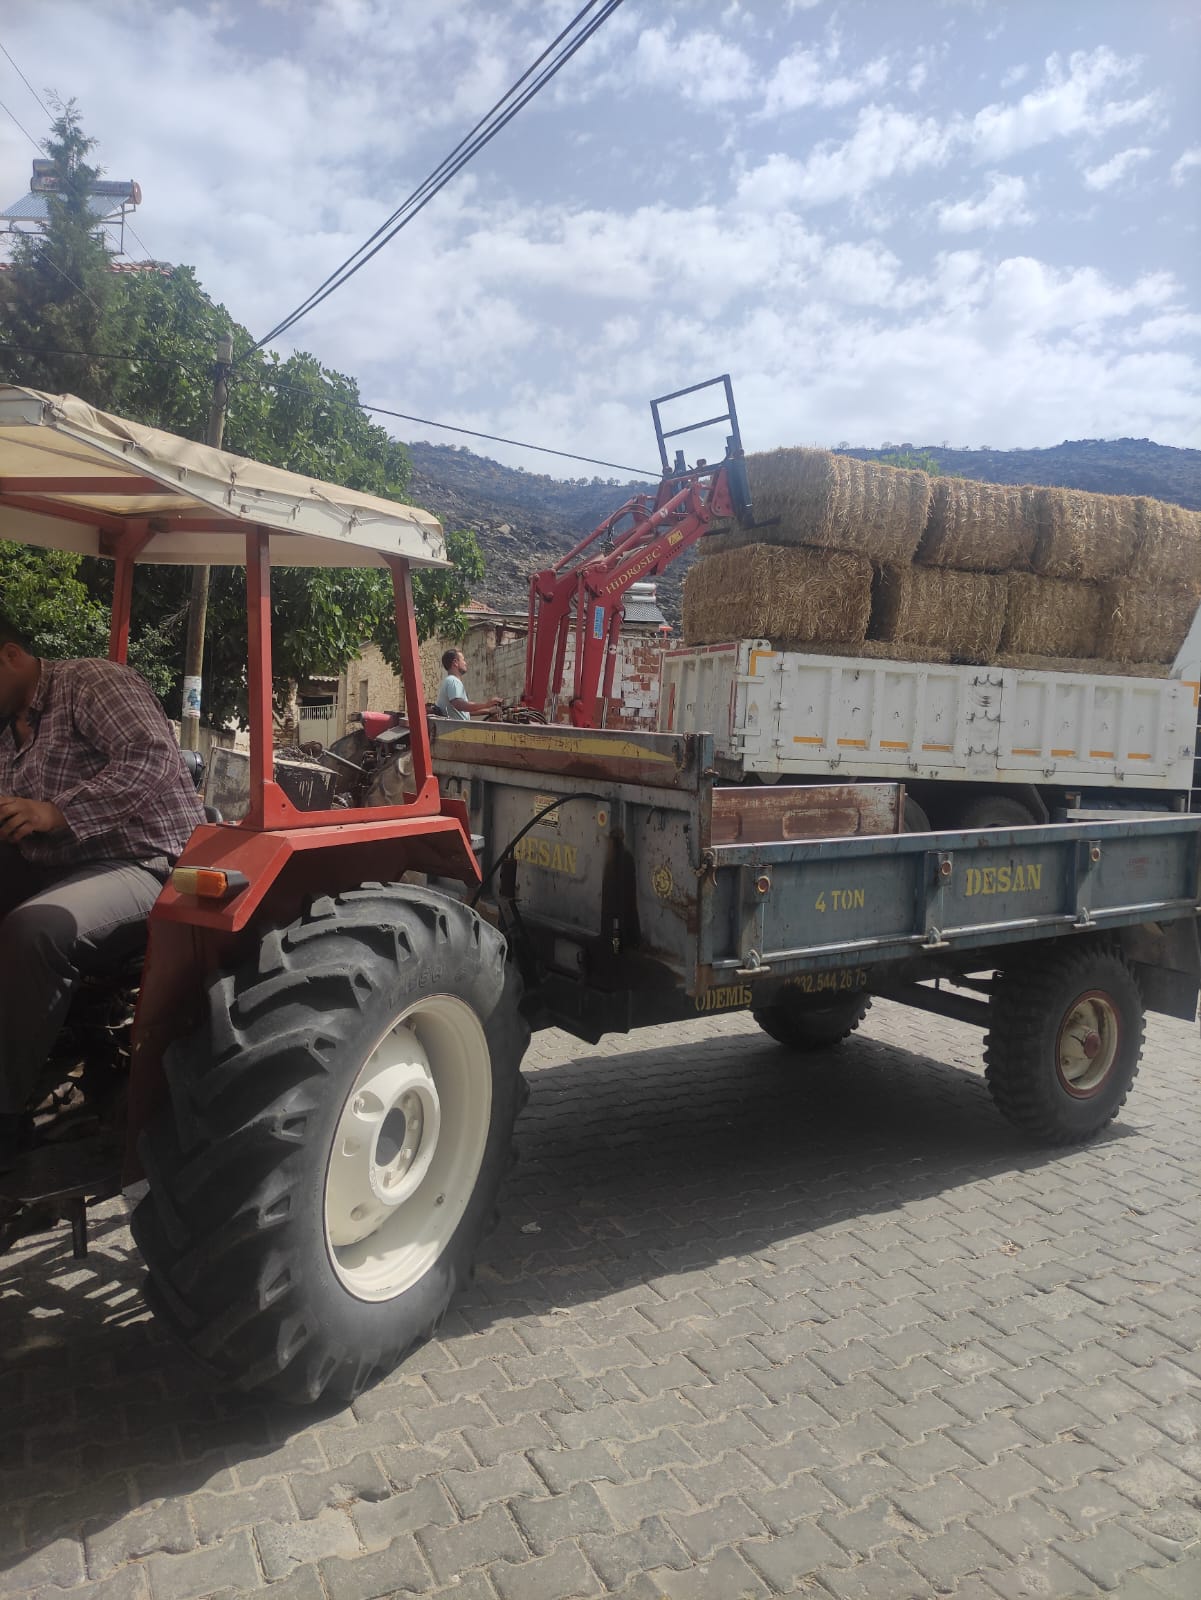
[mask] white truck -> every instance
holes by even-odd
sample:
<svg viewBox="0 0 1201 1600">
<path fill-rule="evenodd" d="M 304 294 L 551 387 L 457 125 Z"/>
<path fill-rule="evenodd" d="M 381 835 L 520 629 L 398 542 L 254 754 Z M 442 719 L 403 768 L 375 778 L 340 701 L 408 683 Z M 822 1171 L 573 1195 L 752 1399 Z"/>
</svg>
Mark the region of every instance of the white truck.
<svg viewBox="0 0 1201 1600">
<path fill-rule="evenodd" d="M 1084 661 L 1078 671 L 926 663 L 776 650 L 767 641 L 747 639 L 667 650 L 663 656 L 658 728 L 661 733 L 712 732 L 716 742 L 718 773 L 728 781 L 794 782 L 882 780 L 904 781 L 908 798 L 907 824 L 911 829 L 1010 826 L 1129 812 L 1201 809 L 1193 800 L 1201 668 L 1201 612 L 1164 678 L 1091 673 Z"/>
</svg>

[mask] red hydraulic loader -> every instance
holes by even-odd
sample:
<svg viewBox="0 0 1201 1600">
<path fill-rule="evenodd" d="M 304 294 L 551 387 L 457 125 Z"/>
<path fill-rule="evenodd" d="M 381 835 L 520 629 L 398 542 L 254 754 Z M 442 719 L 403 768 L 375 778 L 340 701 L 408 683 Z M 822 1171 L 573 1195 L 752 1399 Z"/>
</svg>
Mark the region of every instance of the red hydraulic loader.
<svg viewBox="0 0 1201 1600">
<path fill-rule="evenodd" d="M 453 894 L 402 880 L 411 875 L 478 884 L 465 806 L 442 796 L 432 770 L 409 570 L 446 564 L 440 524 L 424 511 L 281 471 L 98 412 L 77 399 L 0 386 L 0 526 L 6 538 L 113 559 L 116 567 L 109 656 L 125 660 L 135 566 L 145 562 L 246 566 L 248 607 L 249 807 L 242 821 L 198 826 L 151 913 L 125 1082 L 111 1099 L 125 1108 L 124 1164 L 111 1136 L 36 1147 L 0 1185 L 0 1219 L 9 1238 L 51 1215 L 73 1219 L 77 1248 L 86 1248 L 85 1204 L 125 1189 L 155 1311 L 217 1376 L 294 1401 L 353 1397 L 435 1329 L 493 1214 L 521 1088 L 519 1065 L 528 1037 L 504 937 Z M 277 783 L 272 749 L 271 564 L 390 569 L 411 739 L 412 783 L 399 805 L 300 810 Z"/>
</svg>

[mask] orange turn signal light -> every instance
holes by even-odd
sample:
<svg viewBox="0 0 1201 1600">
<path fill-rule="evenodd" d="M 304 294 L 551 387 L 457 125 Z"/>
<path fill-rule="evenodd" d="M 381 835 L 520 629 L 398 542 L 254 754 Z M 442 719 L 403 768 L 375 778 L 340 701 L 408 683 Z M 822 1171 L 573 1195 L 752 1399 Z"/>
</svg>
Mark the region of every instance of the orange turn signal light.
<svg viewBox="0 0 1201 1600">
<path fill-rule="evenodd" d="M 172 870 L 170 882 L 179 893 L 209 900 L 220 900 L 246 887 L 248 881 L 242 873 L 208 868 L 178 867 Z"/>
</svg>

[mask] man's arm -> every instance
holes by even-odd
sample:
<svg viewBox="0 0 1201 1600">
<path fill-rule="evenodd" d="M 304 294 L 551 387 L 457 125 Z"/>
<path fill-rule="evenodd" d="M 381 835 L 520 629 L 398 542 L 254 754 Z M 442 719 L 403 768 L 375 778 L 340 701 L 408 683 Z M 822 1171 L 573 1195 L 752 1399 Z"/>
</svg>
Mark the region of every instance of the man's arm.
<svg viewBox="0 0 1201 1600">
<path fill-rule="evenodd" d="M 476 714 L 496 708 L 503 704 L 502 698 L 498 696 L 479 702 L 474 702 L 460 698 L 451 699 L 450 705 L 461 712 Z"/>
<path fill-rule="evenodd" d="M 54 803 L 75 839 L 81 841 L 105 835 L 151 805 L 159 794 L 179 784 L 183 770 L 178 748 L 158 701 L 138 674 L 129 669 L 114 674 L 108 663 L 96 662 L 72 684 L 72 716 L 75 728 L 107 761 L 95 776 L 54 797 Z"/>
</svg>

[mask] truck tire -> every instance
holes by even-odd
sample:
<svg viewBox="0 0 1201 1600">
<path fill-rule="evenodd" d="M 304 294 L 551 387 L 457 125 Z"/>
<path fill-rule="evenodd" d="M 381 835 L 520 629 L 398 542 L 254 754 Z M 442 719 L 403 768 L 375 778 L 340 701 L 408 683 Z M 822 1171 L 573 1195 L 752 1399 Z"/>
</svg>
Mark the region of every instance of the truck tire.
<svg viewBox="0 0 1201 1600">
<path fill-rule="evenodd" d="M 755 1022 L 777 1043 L 797 1052 L 811 1052 L 829 1048 L 841 1042 L 858 1028 L 871 1006 L 871 996 L 858 993 L 824 1005 L 806 1004 L 800 996 L 779 999 L 752 1012 Z"/>
<path fill-rule="evenodd" d="M 168 1107 L 139 1143 L 149 1190 L 132 1215 L 133 1234 L 148 1268 L 148 1298 L 157 1313 L 209 1370 L 236 1385 L 302 1404 L 326 1396 L 347 1402 L 435 1331 L 455 1291 L 467 1281 L 509 1161 L 512 1126 L 525 1087 L 518 1067 L 530 1034 L 518 1007 L 520 987 L 502 936 L 464 905 L 423 887 L 369 885 L 334 898 L 317 898 L 298 921 L 264 935 L 256 961 L 209 984 L 207 1023 L 165 1055 Z"/>
<path fill-rule="evenodd" d="M 1026 805 L 1013 797 L 1004 795 L 990 796 L 980 796 L 968 803 L 960 815 L 956 827 L 961 830 L 1005 828 L 1037 825 L 1039 820 Z"/>
<path fill-rule="evenodd" d="M 904 803 L 902 831 L 910 833 L 931 832 L 931 825 L 929 817 L 924 808 L 911 796 L 906 795 Z"/>
<path fill-rule="evenodd" d="M 991 999 L 985 1054 L 987 1084 L 996 1106 L 1009 1121 L 1044 1144 L 1063 1145 L 1082 1142 L 1094 1136 L 1117 1115 L 1137 1074 L 1144 1036 L 1144 1014 L 1141 994 L 1131 968 L 1118 950 L 1102 944 L 1079 949 L 1064 947 L 1041 950 L 1037 961 L 1023 960 L 997 974 Z"/>
</svg>

